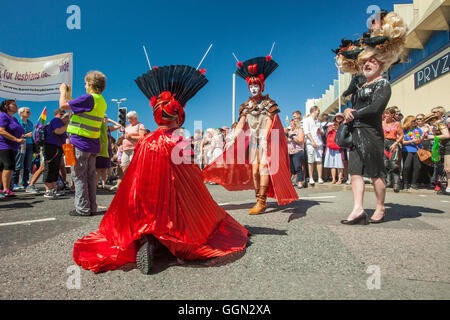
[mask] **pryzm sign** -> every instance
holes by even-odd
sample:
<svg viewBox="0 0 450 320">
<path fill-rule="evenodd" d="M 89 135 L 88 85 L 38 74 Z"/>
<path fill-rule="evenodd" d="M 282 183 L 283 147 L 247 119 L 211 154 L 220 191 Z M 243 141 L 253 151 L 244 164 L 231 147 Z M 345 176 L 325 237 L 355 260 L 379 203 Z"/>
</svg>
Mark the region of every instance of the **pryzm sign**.
<svg viewBox="0 0 450 320">
<path fill-rule="evenodd" d="M 426 84 L 432 81 L 449 72 L 450 68 L 450 51 L 449 53 L 429 64 L 415 73 L 415 90 Z"/>
</svg>

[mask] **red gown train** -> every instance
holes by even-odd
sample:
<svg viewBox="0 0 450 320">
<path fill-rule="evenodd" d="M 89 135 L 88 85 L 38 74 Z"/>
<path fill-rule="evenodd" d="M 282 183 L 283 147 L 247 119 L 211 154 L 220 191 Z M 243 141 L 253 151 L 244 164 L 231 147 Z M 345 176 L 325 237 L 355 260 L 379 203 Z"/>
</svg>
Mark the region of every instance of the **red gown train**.
<svg viewBox="0 0 450 320">
<path fill-rule="evenodd" d="M 254 186 L 252 172 L 252 166 L 249 160 L 248 145 L 249 147 L 249 136 L 244 133 L 249 129 L 247 123 L 242 132 L 237 138 L 237 142 L 209 165 L 203 169 L 204 182 L 213 182 L 221 185 L 230 191 L 253 190 Z M 298 199 L 298 195 L 292 185 L 291 179 L 289 158 L 287 150 L 287 140 L 284 133 L 284 130 L 278 115 L 275 115 L 271 128 L 268 134 L 268 164 L 270 176 L 270 182 L 267 195 L 272 198 L 276 198 L 279 205 L 283 205 L 288 204 Z M 277 129 L 277 133 L 272 134 L 273 129 Z M 240 149 L 241 145 L 245 147 Z"/>
<path fill-rule="evenodd" d="M 249 232 L 227 213 L 214 201 L 204 184 L 201 169 L 194 163 L 174 164 L 171 160 L 171 156 L 180 159 L 179 154 L 182 149 L 179 142 L 181 138 L 172 135 L 174 130 L 159 129 L 144 137 L 136 146 L 133 159 L 116 194 L 97 231 L 76 241 L 74 245 L 73 258 L 77 264 L 96 273 L 101 271 L 112 270 L 135 260 L 137 251 L 136 242 L 144 234 L 151 234 L 178 258 L 193 260 L 222 256 L 245 249 Z"/>
</svg>

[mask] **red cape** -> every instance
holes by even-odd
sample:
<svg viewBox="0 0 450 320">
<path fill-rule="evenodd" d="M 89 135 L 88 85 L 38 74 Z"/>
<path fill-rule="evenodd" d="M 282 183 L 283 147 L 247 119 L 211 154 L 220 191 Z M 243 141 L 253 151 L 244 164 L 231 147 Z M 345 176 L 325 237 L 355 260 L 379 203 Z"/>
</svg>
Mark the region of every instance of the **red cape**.
<svg viewBox="0 0 450 320">
<path fill-rule="evenodd" d="M 183 259 L 194 260 L 222 256 L 245 249 L 249 232 L 227 213 L 214 201 L 204 184 L 200 168 L 188 159 L 189 163 L 176 164 L 172 161 L 175 155 L 182 153 L 184 146 L 172 134 L 173 130 L 158 129 L 141 140 L 136 147 L 132 161 L 116 194 L 97 231 L 77 241 L 74 246 L 73 257 L 75 262 L 84 268 L 97 272 L 115 269 L 126 263 L 134 262 L 137 250 L 136 241 L 144 234 L 151 234 L 172 252 L 175 256 Z"/>
<path fill-rule="evenodd" d="M 250 164 L 248 151 L 249 143 L 249 136 L 245 134 L 248 129 L 247 123 L 242 132 L 238 137 L 236 143 L 217 158 L 209 165 L 203 169 L 204 182 L 213 182 L 221 185 L 230 191 L 249 190 L 254 190 L 252 171 L 252 165 Z M 268 134 L 268 160 L 270 176 L 270 183 L 268 191 L 268 197 L 276 198 L 279 205 L 284 205 L 293 202 L 299 198 L 291 182 L 290 165 L 286 137 L 284 133 L 284 129 L 278 115 L 276 114 L 273 121 L 272 126 Z"/>
</svg>

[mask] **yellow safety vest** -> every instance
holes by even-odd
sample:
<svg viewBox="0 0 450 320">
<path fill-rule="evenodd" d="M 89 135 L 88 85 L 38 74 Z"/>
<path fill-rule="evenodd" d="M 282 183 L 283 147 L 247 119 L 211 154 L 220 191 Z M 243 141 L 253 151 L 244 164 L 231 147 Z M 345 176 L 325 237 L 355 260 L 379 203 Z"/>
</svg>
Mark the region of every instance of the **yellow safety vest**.
<svg viewBox="0 0 450 320">
<path fill-rule="evenodd" d="M 72 115 L 67 131 L 69 133 L 89 138 L 99 138 L 101 131 L 101 127 L 107 107 L 107 105 L 102 95 L 93 93 L 92 95 L 94 99 L 94 108 L 90 111 Z"/>
</svg>

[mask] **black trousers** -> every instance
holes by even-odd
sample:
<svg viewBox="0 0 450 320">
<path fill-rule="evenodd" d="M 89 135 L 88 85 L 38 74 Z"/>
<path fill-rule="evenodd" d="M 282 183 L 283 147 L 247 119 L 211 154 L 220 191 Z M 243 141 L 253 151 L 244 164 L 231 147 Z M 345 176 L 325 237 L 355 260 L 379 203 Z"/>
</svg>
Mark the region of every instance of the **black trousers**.
<svg viewBox="0 0 450 320">
<path fill-rule="evenodd" d="M 63 153 L 63 148 L 52 144 L 44 144 L 43 154 L 44 156 L 44 171 L 43 175 L 44 183 L 52 183 L 57 182 L 60 167 L 61 159 Z"/>
<path fill-rule="evenodd" d="M 297 183 L 301 181 L 303 181 L 303 176 L 302 165 L 304 158 L 305 153 L 303 150 L 295 154 L 289 154 L 290 162 L 291 173 L 292 175 L 296 174 L 297 176 L 296 181 Z"/>
<path fill-rule="evenodd" d="M 15 170 L 15 160 L 17 153 L 17 152 L 11 149 L 3 149 L 5 150 L 0 150 L 0 172 L 4 170 Z"/>
<path fill-rule="evenodd" d="M 394 185 L 400 185 L 400 171 L 399 160 L 400 148 L 398 147 L 394 150 L 390 156 L 390 158 L 386 155 L 386 151 L 389 155 L 391 146 L 395 143 L 396 140 L 392 140 L 386 139 L 384 141 L 384 148 L 385 152 L 384 157 L 385 166 L 387 170 L 387 184 L 390 184 L 392 177 Z"/>
<path fill-rule="evenodd" d="M 415 153 L 403 151 L 402 153 L 403 163 L 403 179 L 404 185 L 413 184 L 417 184 L 418 179 L 420 175 L 421 166 L 422 166 L 419 158 L 417 153 Z"/>
</svg>

